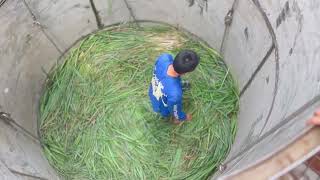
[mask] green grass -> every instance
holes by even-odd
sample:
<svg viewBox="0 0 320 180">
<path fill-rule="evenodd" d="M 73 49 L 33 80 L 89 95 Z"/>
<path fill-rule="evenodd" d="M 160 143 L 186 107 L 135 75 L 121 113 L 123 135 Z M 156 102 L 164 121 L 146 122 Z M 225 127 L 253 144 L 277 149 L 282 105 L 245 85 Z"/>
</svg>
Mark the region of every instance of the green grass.
<svg viewBox="0 0 320 180">
<path fill-rule="evenodd" d="M 216 51 L 203 44 L 172 28 L 156 26 L 144 28 L 125 27 L 102 31 L 87 37 L 69 52 L 63 64 L 57 66 L 50 75 L 45 92 L 41 100 L 40 115 L 40 132 L 46 156 L 55 169 L 66 179 L 205 179 L 216 170 L 219 165 L 225 158 L 233 142 L 236 131 L 236 121 L 238 109 L 238 89 L 222 59 Z M 152 112 L 148 96 L 148 87 L 151 81 L 153 65 L 157 57 L 164 52 L 168 52 L 174 55 L 181 49 L 191 49 L 197 52 L 202 59 L 196 71 L 181 77 L 190 81 L 192 88 L 184 93 L 184 110 L 193 115 L 193 120 L 178 126 L 172 124 L 167 120 Z"/>
</svg>

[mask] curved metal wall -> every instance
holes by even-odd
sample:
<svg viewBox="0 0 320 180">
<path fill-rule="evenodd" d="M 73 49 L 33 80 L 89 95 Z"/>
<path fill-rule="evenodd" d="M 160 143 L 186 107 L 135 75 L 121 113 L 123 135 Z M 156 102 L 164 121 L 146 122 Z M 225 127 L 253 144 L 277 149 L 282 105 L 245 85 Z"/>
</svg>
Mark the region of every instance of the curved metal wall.
<svg viewBox="0 0 320 180">
<path fill-rule="evenodd" d="M 116 23 L 123 23 L 131 21 L 147 21 L 164 22 L 186 30 L 194 34 L 222 53 L 241 90 L 240 103 L 239 126 L 235 143 L 224 165 L 226 168 L 215 176 L 225 177 L 243 169 L 265 158 L 291 142 L 303 132 L 307 130 L 304 121 L 319 103 L 320 77 L 320 33 L 320 2 L 316 0 L 270 0 L 266 1 L 252 0 L 174 0 L 170 1 L 156 0 L 75 0 L 71 1 L 63 0 L 10 0 L 0 4 L 0 112 L 10 113 L 11 119 L 0 114 L 0 171 L 4 177 L 58 179 L 42 154 L 40 145 L 36 138 L 37 134 L 37 106 L 46 76 L 46 72 L 55 64 L 57 59 L 81 37 L 106 26 Z"/>
</svg>

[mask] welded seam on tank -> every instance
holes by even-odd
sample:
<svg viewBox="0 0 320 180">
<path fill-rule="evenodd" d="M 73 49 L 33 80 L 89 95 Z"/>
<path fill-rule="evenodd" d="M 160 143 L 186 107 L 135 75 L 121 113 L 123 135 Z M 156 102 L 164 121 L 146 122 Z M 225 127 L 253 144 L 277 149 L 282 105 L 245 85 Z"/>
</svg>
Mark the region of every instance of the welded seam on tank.
<svg viewBox="0 0 320 180">
<path fill-rule="evenodd" d="M 256 76 L 260 71 L 266 62 L 269 58 L 271 54 L 275 48 L 274 43 L 272 43 L 271 46 L 265 55 L 262 60 L 259 64 L 258 66 L 253 73 L 250 78 L 240 92 L 240 95 L 239 95 L 241 98 L 244 93 L 252 83 Z"/>
<path fill-rule="evenodd" d="M 22 1 L 30 14 L 33 20 L 34 24 L 38 25 L 40 29 L 45 36 L 48 40 L 56 49 L 61 55 L 62 51 L 54 41 L 48 34 L 44 29 L 39 21 L 37 21 L 37 19 L 35 15 L 25 0 L 22 0 Z"/>
<path fill-rule="evenodd" d="M 279 63 L 279 54 L 278 45 L 275 33 L 273 28 L 268 18 L 259 1 L 257 0 L 252 0 L 253 2 L 256 6 L 263 17 L 265 21 L 267 27 L 272 38 L 273 43 L 275 48 L 275 62 L 276 66 L 275 79 L 275 83 L 273 95 L 272 103 L 268 114 L 264 124 L 259 134 L 259 137 L 262 135 L 270 119 L 272 112 L 274 108 L 275 100 L 278 92 L 279 80 L 279 74 L 280 70 Z"/>
<path fill-rule="evenodd" d="M 261 135 L 265 129 L 267 124 L 268 124 L 270 118 L 274 107 L 276 96 L 278 91 L 279 75 L 279 63 L 278 46 L 275 33 L 269 20 L 266 14 L 262 8 L 259 1 L 257 0 L 252 0 L 252 1 L 257 8 L 261 14 L 264 20 L 269 31 L 270 35 L 272 39 L 272 47 L 270 48 L 265 57 L 267 57 L 269 51 L 271 50 L 270 55 L 274 48 L 275 52 L 276 69 L 275 76 L 275 83 L 272 101 L 269 111 L 264 124 L 262 128 L 258 134 L 258 139 L 257 139 L 248 145 L 241 151 L 232 157 L 227 161 L 223 164 L 228 164 L 237 159 L 247 152 L 249 150 L 252 148 L 266 137 L 265 135 Z M 261 67 L 257 70 L 255 72 L 257 73 L 253 73 L 250 79 L 252 79 L 250 84 L 248 84 L 246 88 L 248 89 L 252 83 L 256 76 L 264 65 L 264 62 Z M 245 91 L 241 90 L 242 94 L 246 92 Z M 260 66 L 256 67 L 259 68 L 259 67 Z"/>
<path fill-rule="evenodd" d="M 21 176 L 30 177 L 36 179 L 44 180 L 48 180 L 47 178 L 39 177 L 41 176 L 36 176 L 20 172 L 13 169 L 7 166 L 7 165 L 4 160 L 0 159 L 0 161 L 11 173 L 20 175 Z"/>
<path fill-rule="evenodd" d="M 12 172 L 14 174 L 20 175 L 21 176 L 30 177 L 35 179 L 44 180 L 49 180 L 46 178 L 41 177 L 28 174 L 17 171 L 7 167 L 11 173 Z"/>
<path fill-rule="evenodd" d="M 251 77 L 250 78 L 249 80 L 241 91 L 239 96 L 241 97 L 247 89 L 251 84 L 254 79 L 254 78 L 258 73 L 264 65 L 272 53 L 274 49 L 274 43 L 272 43 L 271 46 L 264 57 L 262 61 L 261 61 Z M 238 157 L 236 156 L 241 156 L 237 154 L 237 155 L 233 157 L 228 161 L 222 164 L 225 165 L 226 165 L 232 161 L 236 159 L 238 159 L 238 161 L 233 164 L 233 166 L 237 165 L 244 157 Z M 252 137 L 251 136 L 253 133 L 252 131 L 251 135 L 249 133 L 248 137 Z M 250 142 L 250 141 L 246 143 L 243 144 L 251 143 Z M 245 151 L 246 147 L 242 150 Z M 241 153 L 241 155 L 243 154 L 245 153 Z M 247 145 L 250 146 L 250 145 L 251 144 Z M 248 149 L 250 149 L 249 147 Z M 240 152 L 242 152 L 241 150 Z"/>
<path fill-rule="evenodd" d="M 0 0 L 0 8 L 4 3 L 8 0 Z"/>
<path fill-rule="evenodd" d="M 273 98 L 272 104 L 274 104 L 275 98 L 276 95 L 278 90 L 279 74 L 279 60 L 278 49 L 278 45 L 275 33 L 273 28 L 265 12 L 262 8 L 259 1 L 257 0 L 252 0 L 252 1 L 255 5 L 261 14 L 266 24 L 268 30 L 272 39 L 272 49 L 275 49 L 275 55 L 276 67 L 275 82 L 275 86 L 273 94 L 274 97 Z M 271 49 L 269 49 L 262 61 L 258 66 L 257 68 L 251 76 L 248 81 L 243 88 L 240 93 L 240 98 L 250 86 L 258 73 L 261 69 L 265 63 L 265 62 L 271 54 L 272 51 L 270 52 Z M 268 116 L 270 117 L 269 113 L 270 114 L 271 114 L 269 111 Z M 274 108 L 272 108 L 271 113 L 273 109 Z"/>
<path fill-rule="evenodd" d="M 267 132 L 261 136 L 260 140 L 255 141 L 255 142 L 250 144 L 251 146 L 248 146 L 241 152 L 242 153 L 237 155 L 242 156 L 244 153 L 252 151 L 252 148 L 253 147 L 262 142 L 263 142 L 263 140 L 273 134 L 282 127 L 283 127 L 289 123 L 297 117 L 313 106 L 314 106 L 318 103 L 320 103 L 320 93 L 297 110 L 285 118 Z M 227 177 L 228 177 L 238 173 L 237 172 L 239 172 L 248 168 L 252 167 L 254 165 L 253 163 L 248 166 L 242 168 L 236 172 L 234 172 L 226 176 Z M 277 151 L 273 152 L 272 153 L 272 154 L 276 153 L 280 151 L 288 145 L 293 142 L 287 142 L 283 147 L 283 148 L 279 148 Z M 265 158 L 257 160 L 260 162 L 267 158 Z M 299 135 L 302 136 L 303 134 Z"/>
<path fill-rule="evenodd" d="M 15 129 L 19 128 L 19 129 L 23 131 L 21 131 L 25 136 L 30 138 L 37 143 L 39 143 L 40 142 L 38 138 L 22 126 L 11 118 L 10 116 L 8 117 L 7 118 L 7 113 L 4 114 L 6 115 L 5 117 L 3 112 L 0 112 L 0 120 L 1 120 L 6 124 L 10 126 Z"/>
<path fill-rule="evenodd" d="M 96 8 L 94 1 L 95 0 L 89 0 L 89 2 L 91 6 L 91 8 L 95 17 L 96 22 L 98 29 L 102 29 L 104 25 L 103 24 L 101 20 L 101 18 L 99 14 L 99 12 Z"/>
<path fill-rule="evenodd" d="M 220 54 L 223 54 L 225 42 L 229 33 L 231 25 L 232 24 L 234 11 L 238 3 L 238 0 L 234 0 L 231 8 L 227 13 L 225 17 L 225 26 L 223 35 L 220 47 Z M 229 21 L 231 22 L 228 22 Z"/>
<path fill-rule="evenodd" d="M 129 12 L 131 17 L 132 17 L 133 21 L 136 25 L 136 26 L 140 28 L 140 26 L 138 22 L 137 23 L 137 19 L 135 13 L 134 13 L 132 8 L 130 4 L 129 4 L 127 0 L 123 0 Z"/>
<path fill-rule="evenodd" d="M 262 61 L 252 75 L 247 83 L 241 91 L 240 96 L 241 97 L 248 88 L 251 85 L 255 78 L 258 73 L 262 68 L 274 49 L 275 49 L 275 61 L 276 65 L 275 80 L 273 95 L 271 104 L 267 116 L 261 129 L 259 133 L 257 133 L 258 139 L 259 140 L 261 139 L 259 138 L 265 129 L 270 119 L 274 106 L 277 92 L 278 92 L 279 72 L 279 61 L 277 43 L 276 36 L 273 29 L 271 24 L 266 14 L 262 8 L 258 0 L 252 0 L 252 1 L 256 6 L 261 14 L 264 20 L 269 31 L 270 35 L 272 39 L 272 45 L 268 52 L 266 54 Z"/>
</svg>

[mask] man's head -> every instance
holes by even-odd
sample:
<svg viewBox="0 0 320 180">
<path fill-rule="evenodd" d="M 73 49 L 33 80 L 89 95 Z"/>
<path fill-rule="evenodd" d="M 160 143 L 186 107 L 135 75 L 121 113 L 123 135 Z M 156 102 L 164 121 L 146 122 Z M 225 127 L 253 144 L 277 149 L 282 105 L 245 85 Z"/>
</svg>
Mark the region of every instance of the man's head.
<svg viewBox="0 0 320 180">
<path fill-rule="evenodd" d="M 181 50 L 176 56 L 173 62 L 173 67 L 175 71 L 179 74 L 183 74 L 185 73 L 194 71 L 197 66 L 199 63 L 199 58 L 197 54 L 194 51 L 190 50 Z"/>
</svg>

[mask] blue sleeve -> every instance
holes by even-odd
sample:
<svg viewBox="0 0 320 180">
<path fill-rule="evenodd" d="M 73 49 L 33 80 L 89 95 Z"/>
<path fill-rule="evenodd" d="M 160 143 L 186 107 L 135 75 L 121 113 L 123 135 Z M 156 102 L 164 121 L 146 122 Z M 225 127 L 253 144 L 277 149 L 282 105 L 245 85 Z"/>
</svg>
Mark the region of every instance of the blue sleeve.
<svg viewBox="0 0 320 180">
<path fill-rule="evenodd" d="M 171 115 L 172 113 L 174 117 L 179 120 L 182 121 L 186 120 L 186 112 L 185 114 L 182 110 L 182 96 L 170 97 L 169 95 L 168 100 L 168 108 L 170 112 Z"/>
</svg>

